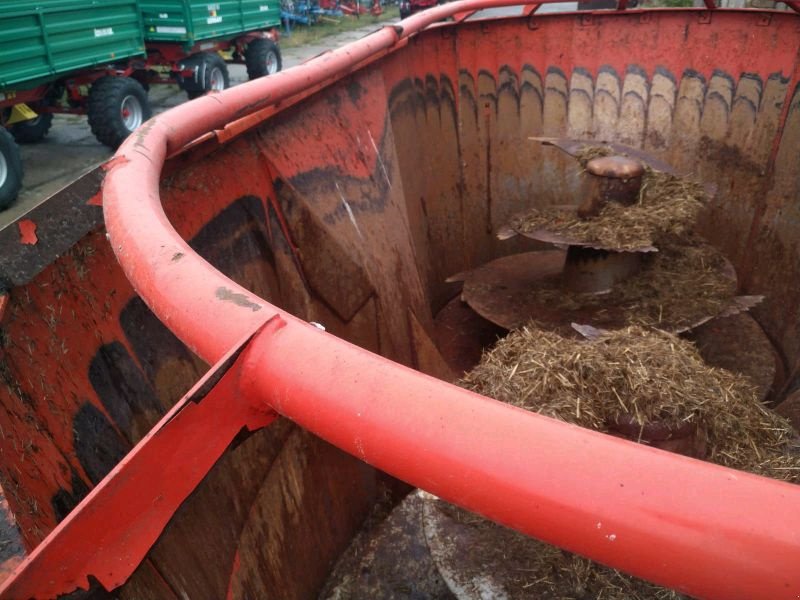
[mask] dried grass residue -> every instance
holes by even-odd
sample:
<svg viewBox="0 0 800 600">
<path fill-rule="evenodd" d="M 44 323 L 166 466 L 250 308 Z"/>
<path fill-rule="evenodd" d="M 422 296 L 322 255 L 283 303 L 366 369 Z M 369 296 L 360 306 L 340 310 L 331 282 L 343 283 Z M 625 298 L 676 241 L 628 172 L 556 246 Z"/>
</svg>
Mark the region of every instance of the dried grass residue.
<svg viewBox="0 0 800 600">
<path fill-rule="evenodd" d="M 758 401 L 755 388 L 745 376 L 707 366 L 692 343 L 662 331 L 650 331 L 635 326 L 607 333 L 595 341 L 565 338 L 531 324 L 510 334 L 484 355 L 479 365 L 464 377 L 460 385 L 476 392 L 538 413 L 599 431 L 608 431 L 608 424 L 632 415 L 639 424 L 659 422 L 674 426 L 689 422 L 705 430 L 708 436 L 708 460 L 718 464 L 792 482 L 800 481 L 800 456 L 789 450 L 796 434 L 788 421 L 766 408 Z"/>
<path fill-rule="evenodd" d="M 660 252 L 646 255 L 646 263 L 640 272 L 616 284 L 607 295 L 575 292 L 564 289 L 559 279 L 543 280 L 539 287 L 531 291 L 532 304 L 550 307 L 569 317 L 570 312 L 576 313 L 569 319 L 580 321 L 590 315 L 592 326 L 617 327 L 621 325 L 637 325 L 662 328 L 677 332 L 691 328 L 709 317 L 715 316 L 730 306 L 737 293 L 737 284 L 724 255 L 709 244 L 697 238 L 685 238 L 665 242 Z"/>
<path fill-rule="evenodd" d="M 577 159 L 581 166 L 584 170 L 590 161 L 596 158 L 611 156 L 617 154 L 611 146 L 605 145 L 584 145 L 574 153 L 574 157 Z"/>
<path fill-rule="evenodd" d="M 647 258 L 651 262 L 641 272 L 615 286 L 607 299 L 625 306 L 631 313 L 631 324 L 635 324 L 659 327 L 663 322 L 669 322 L 674 330 L 691 327 L 704 318 L 717 315 L 731 304 L 737 290 L 737 282 L 724 255 L 709 244 L 697 239 L 686 239 L 672 241 L 664 245 L 662 251 Z"/>
<path fill-rule="evenodd" d="M 640 423 L 661 421 L 676 425 L 689 421 L 705 428 L 708 435 L 708 459 L 718 464 L 794 483 L 800 482 L 800 458 L 796 446 L 796 432 L 787 421 L 764 407 L 756 398 L 755 389 L 745 377 L 707 366 L 691 343 L 663 331 L 649 331 L 636 327 L 610 332 L 593 341 L 570 339 L 542 330 L 533 323 L 501 339 L 491 351 L 485 353 L 480 364 L 460 381 L 463 387 L 525 409 L 602 432 L 619 417 L 634 415 Z M 680 599 L 684 596 L 527 537 L 454 507 L 449 507 L 446 514 L 471 528 L 484 557 L 485 572 L 502 574 L 502 581 L 511 598 L 540 598 L 550 600 L 569 598 L 602 598 L 610 600 Z"/>
<path fill-rule="evenodd" d="M 544 231 L 557 234 L 574 242 L 598 246 L 606 249 L 633 250 L 656 245 L 666 236 L 680 236 L 691 230 L 707 200 L 703 186 L 695 182 L 646 167 L 639 200 L 636 204 L 626 207 L 613 201 L 605 205 L 598 216 L 583 220 L 577 216 L 576 207 L 545 207 L 528 211 L 513 218 L 509 227 L 521 233 Z"/>
</svg>

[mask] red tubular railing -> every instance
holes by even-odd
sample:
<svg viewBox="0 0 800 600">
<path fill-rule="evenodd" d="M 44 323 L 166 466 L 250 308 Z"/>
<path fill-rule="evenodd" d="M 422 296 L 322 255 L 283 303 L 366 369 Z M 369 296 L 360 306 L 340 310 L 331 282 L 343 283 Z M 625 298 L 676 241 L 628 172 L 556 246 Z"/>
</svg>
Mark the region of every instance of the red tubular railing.
<svg viewBox="0 0 800 600">
<path fill-rule="evenodd" d="M 208 132 L 314 85 L 333 79 L 441 18 L 509 4 L 503 0 L 464 1 L 433 8 L 290 70 L 176 108 L 151 120 L 125 143 L 110 166 L 104 187 L 105 221 L 113 249 L 137 292 L 174 333 L 209 363 L 217 362 L 235 343 L 271 315 L 278 314 L 248 345 L 239 390 L 244 401 L 268 406 L 353 455 L 412 484 L 518 530 L 660 584 L 703 598 L 797 598 L 800 588 L 800 487 L 739 472 L 627 442 L 516 409 L 420 374 L 326 334 L 248 293 L 195 254 L 170 225 L 159 202 L 159 177 L 166 156 Z M 231 293 L 242 294 L 248 302 L 229 303 Z"/>
</svg>

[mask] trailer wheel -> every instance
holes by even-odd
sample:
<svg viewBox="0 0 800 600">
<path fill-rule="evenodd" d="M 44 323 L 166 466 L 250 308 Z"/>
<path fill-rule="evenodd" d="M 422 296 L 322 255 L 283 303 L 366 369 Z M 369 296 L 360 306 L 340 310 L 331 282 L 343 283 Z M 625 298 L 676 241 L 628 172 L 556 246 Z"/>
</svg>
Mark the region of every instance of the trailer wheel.
<svg viewBox="0 0 800 600">
<path fill-rule="evenodd" d="M 202 60 L 199 66 L 199 78 L 202 84 L 202 89 L 186 89 L 187 95 L 190 100 L 201 96 L 210 91 L 221 91 L 229 87 L 229 74 L 227 66 L 225 62 L 219 54 L 215 53 L 203 53 Z"/>
<path fill-rule="evenodd" d="M 51 126 L 53 117 L 52 113 L 41 113 L 34 119 L 16 123 L 10 126 L 10 131 L 17 143 L 34 143 L 39 141 L 46 136 Z"/>
<path fill-rule="evenodd" d="M 22 163 L 19 151 L 12 135 L 4 128 L 0 127 L 0 211 L 11 205 L 17 196 L 22 184 L 23 172 Z"/>
<path fill-rule="evenodd" d="M 136 80 L 126 77 L 105 76 L 97 80 L 91 87 L 88 100 L 88 119 L 92 132 L 101 143 L 115 149 L 137 128 L 151 116 L 152 112 L 145 90 Z"/>
<path fill-rule="evenodd" d="M 257 39 L 249 44 L 245 52 L 245 61 L 249 80 L 274 74 L 280 71 L 282 67 L 282 60 L 279 48 L 272 40 L 266 39 Z"/>
</svg>

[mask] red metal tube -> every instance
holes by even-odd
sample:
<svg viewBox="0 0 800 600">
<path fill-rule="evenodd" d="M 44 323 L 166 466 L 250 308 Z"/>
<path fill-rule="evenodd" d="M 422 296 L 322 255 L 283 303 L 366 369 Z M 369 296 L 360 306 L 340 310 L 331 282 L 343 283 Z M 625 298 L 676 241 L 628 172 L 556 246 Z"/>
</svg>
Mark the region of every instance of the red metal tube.
<svg viewBox="0 0 800 600">
<path fill-rule="evenodd" d="M 797 486 L 744 473 L 643 446 L 524 411 L 446 384 L 372 354 L 306 324 L 273 322 L 251 343 L 242 394 L 263 400 L 277 411 L 344 450 L 397 477 L 512 528 L 644 578 L 702 599 L 796 598 L 800 588 L 797 566 L 800 560 L 800 490 Z"/>
<path fill-rule="evenodd" d="M 286 99 L 310 87 L 340 77 L 371 57 L 432 24 L 457 13 L 508 5 L 510 0 L 461 0 L 418 13 L 395 26 L 385 27 L 359 40 L 315 58 L 297 67 L 183 104 L 151 119 L 124 143 L 108 166 L 109 173 L 103 188 L 105 222 L 115 252 L 126 274 L 150 308 L 194 351 L 210 363 L 216 362 L 229 347 L 259 323 L 264 314 L 241 309 L 236 321 L 212 331 L 198 332 L 196 322 L 211 322 L 234 305 L 219 305 L 220 286 L 244 295 L 257 305 L 280 311 L 222 276 L 225 286 L 220 285 L 219 273 L 191 250 L 170 225 L 160 205 L 158 186 L 160 171 L 165 159 L 193 141 L 240 118 Z M 137 193 L 135 216 L 128 214 L 133 207 L 125 205 L 124 198 Z M 190 289 L 193 302 L 186 302 L 185 293 Z M 179 252 L 183 257 L 179 262 L 171 259 Z M 541 0 L 547 3 L 559 0 Z"/>
<path fill-rule="evenodd" d="M 197 137 L 312 85 L 337 77 L 404 37 L 446 16 L 510 2 L 489 0 L 456 2 L 430 10 L 279 75 L 249 83 L 178 108 L 152 119 L 126 143 L 110 166 L 103 190 L 106 224 L 115 253 L 137 291 L 167 326 L 207 361 L 215 362 L 242 336 L 274 311 L 282 316 L 252 341 L 241 391 L 251 402 L 262 402 L 354 455 L 418 486 L 524 532 L 656 582 L 704 598 L 793 598 L 800 594 L 800 488 L 636 445 L 511 408 L 417 373 L 316 330 L 239 287 L 196 255 L 171 227 L 160 206 L 157 183 L 165 157 Z M 295 360 L 314 351 L 314 360 Z"/>
</svg>

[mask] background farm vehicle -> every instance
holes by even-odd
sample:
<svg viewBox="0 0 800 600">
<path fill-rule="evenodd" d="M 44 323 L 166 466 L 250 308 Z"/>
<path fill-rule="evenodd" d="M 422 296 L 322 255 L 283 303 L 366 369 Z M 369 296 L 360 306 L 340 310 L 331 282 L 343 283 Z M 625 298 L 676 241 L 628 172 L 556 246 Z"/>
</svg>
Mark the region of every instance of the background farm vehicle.
<svg viewBox="0 0 800 600">
<path fill-rule="evenodd" d="M 0 60 L 0 126 L 0 194 L 0 209 L 9 205 L 16 196 L 22 181 L 22 165 L 15 143 L 35 143 L 44 138 L 52 125 L 53 114 L 86 114 L 93 134 L 103 144 L 114 148 L 153 114 L 146 94 L 152 84 L 178 84 L 191 99 L 208 92 L 225 89 L 229 84 L 227 62 L 246 65 L 249 79 L 272 74 L 282 69 L 278 43 L 279 9 L 249 0 L 219 4 L 191 2 L 139 2 L 135 0 L 114 0 L 106 2 L 61 1 L 38 5 L 20 1 L 0 8 L 0 27 L 5 33 Z M 198 6 L 204 12 L 198 17 Z"/>
</svg>

